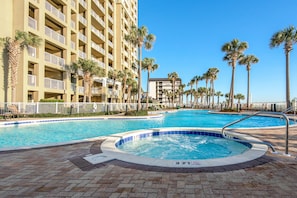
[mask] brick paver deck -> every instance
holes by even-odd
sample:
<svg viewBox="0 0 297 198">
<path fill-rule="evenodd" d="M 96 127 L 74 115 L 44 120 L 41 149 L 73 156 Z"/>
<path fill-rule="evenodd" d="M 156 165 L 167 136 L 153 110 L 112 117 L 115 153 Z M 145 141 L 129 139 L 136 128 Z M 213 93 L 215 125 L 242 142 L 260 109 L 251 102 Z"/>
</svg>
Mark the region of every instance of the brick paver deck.
<svg viewBox="0 0 297 198">
<path fill-rule="evenodd" d="M 240 165 L 229 167 L 219 167 L 211 169 L 182 170 L 176 169 L 167 169 L 139 166 L 120 162 L 116 160 L 95 166 L 82 162 L 81 157 L 91 153 L 100 152 L 100 142 L 93 142 L 64 146 L 13 152 L 4 152 L 0 153 L 0 197 L 101 197 L 138 197 L 152 198 L 169 197 L 242 197 L 297 197 L 297 162 L 296 158 L 297 144 L 297 129 L 293 127 L 290 131 L 290 153 L 293 155 L 290 157 L 268 153 L 263 157 L 248 164 Z M 284 129 L 257 130 L 249 130 L 249 133 L 274 144 L 278 150 L 284 151 Z"/>
</svg>

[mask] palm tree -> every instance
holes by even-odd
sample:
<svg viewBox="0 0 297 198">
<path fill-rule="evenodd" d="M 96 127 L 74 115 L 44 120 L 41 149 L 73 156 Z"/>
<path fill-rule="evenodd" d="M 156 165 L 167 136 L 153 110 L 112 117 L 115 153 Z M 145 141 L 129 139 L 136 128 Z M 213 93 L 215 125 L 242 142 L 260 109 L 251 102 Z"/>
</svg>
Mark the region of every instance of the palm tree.
<svg viewBox="0 0 297 198">
<path fill-rule="evenodd" d="M 120 71 L 119 70 L 118 77 L 122 79 L 122 85 L 123 83 L 122 92 L 122 100 L 124 103 L 126 90 L 127 88 L 126 89 L 127 83 L 127 79 L 131 77 L 132 75 L 130 71 L 126 68 L 124 70 Z"/>
<path fill-rule="evenodd" d="M 214 82 L 217 78 L 217 75 L 219 71 L 219 69 L 215 68 L 209 68 L 207 73 L 209 74 L 210 82 L 211 86 L 212 102 L 212 106 L 214 106 L 214 94 L 215 96 Z"/>
<path fill-rule="evenodd" d="M 209 71 L 209 69 L 205 74 L 204 72 L 202 79 L 204 79 L 206 83 L 206 97 L 207 105 L 209 104 L 208 100 L 209 102 L 208 98 L 209 94 L 208 89 L 209 91 L 208 87 L 208 83 L 211 77 Z"/>
<path fill-rule="evenodd" d="M 190 103 L 192 106 L 192 95 L 193 97 L 192 90 L 193 86 L 195 82 L 195 80 L 193 79 L 186 85 L 189 86 L 190 86 L 191 95 L 190 99 Z"/>
<path fill-rule="evenodd" d="M 175 72 L 170 73 L 168 75 L 168 79 L 171 81 L 172 85 L 172 103 L 174 106 L 175 92 L 175 83 L 178 77 L 178 74 Z"/>
<path fill-rule="evenodd" d="M 138 60 L 139 64 L 138 71 L 138 103 L 137 110 L 140 110 L 141 106 L 141 85 L 142 77 L 141 79 L 142 65 L 142 48 L 144 45 L 144 48 L 148 50 L 152 49 L 153 43 L 154 42 L 156 38 L 153 34 L 149 34 L 148 31 L 147 27 L 143 26 L 139 28 L 135 27 L 137 26 L 132 26 L 128 35 L 125 36 L 125 39 L 133 45 L 138 47 Z"/>
<path fill-rule="evenodd" d="M 182 85 L 179 85 L 178 90 L 179 98 L 179 102 L 181 106 L 183 103 L 184 88 L 187 86 L 185 84 L 181 84 Z"/>
<path fill-rule="evenodd" d="M 146 104 L 146 108 L 148 109 L 149 93 L 149 84 L 150 72 L 154 71 L 154 70 L 158 69 L 158 64 L 154 64 L 155 60 L 154 58 L 144 58 L 142 62 L 143 70 L 147 70 L 147 89 Z"/>
<path fill-rule="evenodd" d="M 41 45 L 42 40 L 40 37 L 30 34 L 26 32 L 20 31 L 17 30 L 14 38 L 7 37 L 5 38 L 0 38 L 0 44 L 5 46 L 5 47 L 7 51 L 8 58 L 8 62 L 10 66 L 11 72 L 11 102 L 15 102 L 16 100 L 16 86 L 18 82 L 17 75 L 19 64 L 19 57 L 21 53 L 25 48 L 28 50 L 29 46 L 37 47 Z"/>
<path fill-rule="evenodd" d="M 251 64 L 255 64 L 259 62 L 259 60 L 256 56 L 252 55 L 248 55 L 244 56 L 240 61 L 239 59 L 239 64 L 242 65 L 246 65 L 247 75 L 247 82 L 248 80 L 247 85 L 247 109 L 249 109 L 250 103 L 250 76 Z"/>
<path fill-rule="evenodd" d="M 232 72 L 231 83 L 230 87 L 229 98 L 228 102 L 229 108 L 232 108 L 233 104 L 234 96 L 234 86 L 235 70 L 237 61 L 241 59 L 242 56 L 244 51 L 248 48 L 248 46 L 247 42 L 241 42 L 237 39 L 233 39 L 232 41 L 223 45 L 221 50 L 226 53 L 223 59 L 224 61 L 228 61 L 228 63 L 231 67 L 232 65 Z"/>
<path fill-rule="evenodd" d="M 244 95 L 239 93 L 240 94 L 236 94 L 234 97 L 234 99 L 237 99 L 238 100 L 238 104 L 240 104 L 240 101 L 245 99 L 245 96 Z"/>
<path fill-rule="evenodd" d="M 128 85 L 127 92 L 127 100 L 129 104 L 131 102 L 132 94 L 133 93 L 135 92 L 132 90 L 136 90 L 136 94 L 137 92 L 137 88 L 136 88 L 137 86 L 137 82 L 133 79 L 130 77 L 127 79 L 127 87 Z"/>
<path fill-rule="evenodd" d="M 220 97 L 224 96 L 223 95 L 221 91 L 217 91 L 215 94 L 216 97 L 217 95 L 217 104 L 221 103 L 220 102 Z"/>
<path fill-rule="evenodd" d="M 204 105 L 203 100 L 203 96 L 206 95 L 207 95 L 207 88 L 205 87 L 199 87 L 197 92 L 200 97 L 201 101 L 199 102 L 203 105 Z"/>
<path fill-rule="evenodd" d="M 283 43 L 284 43 L 284 47 L 286 59 L 286 103 L 288 109 L 291 106 L 290 103 L 290 63 L 289 65 L 290 57 L 290 53 L 293 49 L 293 43 L 294 45 L 297 41 L 297 31 L 295 27 L 291 26 L 289 28 L 285 28 L 284 30 L 277 32 L 273 35 L 270 41 L 270 46 L 271 48 L 279 46 Z"/>
<path fill-rule="evenodd" d="M 91 98 L 92 94 L 91 88 L 93 84 L 93 76 L 96 76 L 94 75 L 101 77 L 105 75 L 105 70 L 98 66 L 98 64 L 92 60 L 85 59 L 79 58 L 77 62 L 72 63 L 71 68 L 75 71 L 73 72 L 78 73 L 79 70 L 82 70 L 83 74 L 84 88 L 84 97 L 83 102 L 91 102 Z"/>
</svg>

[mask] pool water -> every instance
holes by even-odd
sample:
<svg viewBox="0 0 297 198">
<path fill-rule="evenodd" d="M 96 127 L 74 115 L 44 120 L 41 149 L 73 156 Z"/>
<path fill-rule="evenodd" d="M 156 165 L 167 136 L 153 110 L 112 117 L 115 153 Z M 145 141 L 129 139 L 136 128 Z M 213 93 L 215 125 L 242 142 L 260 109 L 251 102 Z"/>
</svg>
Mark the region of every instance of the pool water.
<svg viewBox="0 0 297 198">
<path fill-rule="evenodd" d="M 117 146 L 117 148 L 123 151 L 137 156 L 169 160 L 195 160 L 208 159 L 228 157 L 241 154 L 248 150 L 249 148 L 247 145 L 234 141 L 220 137 L 217 137 L 205 135 L 181 134 L 174 134 L 170 135 L 162 135 L 146 137 L 147 138 L 131 141 Z"/>
<path fill-rule="evenodd" d="M 169 127 L 189 127 L 212 128 L 221 128 L 226 124 L 241 118 L 244 116 L 238 115 L 231 115 L 211 114 L 204 110 L 181 110 L 173 113 L 167 113 L 158 118 L 148 119 L 110 119 L 106 120 L 101 118 L 96 119 L 84 120 L 62 121 L 57 121 L 25 125 L 26 124 L 17 124 L 10 127 L 0 127 L 0 148 L 15 148 L 32 146 L 49 145 L 60 143 L 65 143 L 73 141 L 77 141 L 85 139 L 110 135 L 127 131 L 142 129 Z M 232 126 L 238 128 L 261 127 L 284 126 L 286 122 L 282 119 L 276 118 L 256 116 Z"/>
</svg>

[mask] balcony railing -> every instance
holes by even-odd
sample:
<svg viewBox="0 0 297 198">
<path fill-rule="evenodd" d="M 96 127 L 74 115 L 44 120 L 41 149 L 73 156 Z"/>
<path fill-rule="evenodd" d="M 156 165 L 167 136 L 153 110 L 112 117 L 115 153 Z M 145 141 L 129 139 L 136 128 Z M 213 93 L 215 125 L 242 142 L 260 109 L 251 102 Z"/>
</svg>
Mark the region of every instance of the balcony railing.
<svg viewBox="0 0 297 198">
<path fill-rule="evenodd" d="M 75 50 L 76 48 L 76 43 L 72 41 L 71 42 L 71 49 Z"/>
<path fill-rule="evenodd" d="M 113 48 L 113 43 L 110 41 L 108 41 L 108 45 Z"/>
<path fill-rule="evenodd" d="M 46 26 L 45 27 L 45 34 L 55 40 L 61 42 L 59 43 L 65 44 L 65 37 L 62 35 L 56 32 L 50 28 Z"/>
<path fill-rule="evenodd" d="M 104 21 L 99 17 L 101 16 L 99 16 L 92 10 L 91 9 L 91 14 L 98 22 L 99 23 L 104 27 L 105 27 L 105 25 Z"/>
<path fill-rule="evenodd" d="M 76 84 L 75 83 L 71 83 L 71 91 L 75 92 L 76 90 Z"/>
<path fill-rule="evenodd" d="M 112 36 L 113 34 L 113 30 L 109 28 L 108 27 L 108 31 Z"/>
<path fill-rule="evenodd" d="M 111 10 L 112 12 L 114 10 L 112 5 L 109 1 L 108 4 L 108 6 Z"/>
<path fill-rule="evenodd" d="M 109 53 L 108 56 L 109 59 L 112 60 L 113 60 L 113 55 Z"/>
<path fill-rule="evenodd" d="M 71 22 L 71 26 L 74 30 L 76 27 L 76 22 L 72 20 Z"/>
<path fill-rule="evenodd" d="M 96 35 L 104 41 L 105 40 L 105 36 L 97 29 L 93 26 L 92 25 L 91 30 L 94 34 L 95 32 L 95 36 Z"/>
<path fill-rule="evenodd" d="M 76 4 L 75 0 L 71 0 L 71 6 L 76 9 Z"/>
<path fill-rule="evenodd" d="M 98 64 L 98 66 L 99 66 L 103 68 L 105 68 L 105 64 L 101 61 L 98 60 L 94 57 L 92 57 L 91 60 L 92 60 Z"/>
<path fill-rule="evenodd" d="M 82 24 L 87 25 L 87 22 L 86 18 L 82 17 L 84 16 L 79 15 L 79 20 Z"/>
<path fill-rule="evenodd" d="M 113 18 L 109 15 L 108 14 L 108 18 L 111 23 L 113 23 Z"/>
<path fill-rule="evenodd" d="M 80 94 L 84 94 L 84 87 L 80 86 L 78 88 L 78 93 Z"/>
<path fill-rule="evenodd" d="M 34 75 L 28 74 L 28 85 L 30 86 L 34 86 L 35 88 L 36 84 L 36 76 Z"/>
<path fill-rule="evenodd" d="M 28 19 L 28 23 L 29 27 L 30 27 L 36 30 L 37 28 L 37 20 L 36 20 L 33 18 L 29 16 Z"/>
<path fill-rule="evenodd" d="M 87 40 L 87 37 L 81 33 L 79 33 L 79 38 L 80 40 L 85 42 L 86 44 Z"/>
<path fill-rule="evenodd" d="M 28 46 L 28 55 L 32 57 L 36 57 L 36 48 L 31 46 Z"/>
<path fill-rule="evenodd" d="M 91 88 L 92 95 L 93 94 L 100 94 L 101 92 L 101 88 L 97 87 L 95 87 Z"/>
<path fill-rule="evenodd" d="M 103 54 L 105 54 L 105 50 L 97 44 L 93 42 L 91 42 L 91 47 L 95 49 L 99 52 Z"/>
<path fill-rule="evenodd" d="M 85 59 L 87 58 L 87 56 L 85 52 L 81 51 L 79 51 L 79 57 Z"/>
<path fill-rule="evenodd" d="M 56 89 L 60 90 L 64 90 L 65 86 L 64 85 L 64 81 L 54 79 L 48 78 L 44 78 L 44 84 L 45 88 Z"/>
<path fill-rule="evenodd" d="M 46 9 L 54 15 L 64 22 L 65 22 L 65 15 L 59 10 L 53 6 L 47 1 L 46 0 L 45 5 Z"/>
<path fill-rule="evenodd" d="M 104 14 L 105 14 L 105 10 L 102 4 L 97 0 L 93 0 L 93 3 L 94 1 L 95 5 L 97 5 L 97 6 L 103 13 Z"/>
<path fill-rule="evenodd" d="M 65 68 L 65 59 L 62 58 L 55 55 L 51 54 L 47 52 L 44 53 L 45 59 L 45 61 L 49 62 L 53 64 L 61 66 L 64 70 Z"/>
<path fill-rule="evenodd" d="M 87 4 L 86 1 L 83 0 L 79 0 L 79 3 L 85 8 L 87 8 Z"/>
</svg>

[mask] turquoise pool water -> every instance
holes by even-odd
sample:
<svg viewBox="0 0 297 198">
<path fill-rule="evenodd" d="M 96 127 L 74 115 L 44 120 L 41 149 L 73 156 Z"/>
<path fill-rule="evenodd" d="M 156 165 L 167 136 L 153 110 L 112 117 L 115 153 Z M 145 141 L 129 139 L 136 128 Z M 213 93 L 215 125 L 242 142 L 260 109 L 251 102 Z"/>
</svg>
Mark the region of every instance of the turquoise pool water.
<svg viewBox="0 0 297 198">
<path fill-rule="evenodd" d="M 208 159 L 228 157 L 241 154 L 248 150 L 249 148 L 247 145 L 221 137 L 209 136 L 210 135 L 187 134 L 168 134 L 166 135 L 160 135 L 152 136 L 141 139 L 131 141 L 118 145 L 117 148 L 123 151 L 137 156 L 169 160 L 195 160 Z"/>
<path fill-rule="evenodd" d="M 0 128 L 0 149 L 25 147 L 45 145 L 49 145 L 68 142 L 109 135 L 132 130 L 165 127 L 190 127 L 213 128 L 221 128 L 226 124 L 244 116 L 239 115 L 231 115 L 209 114 L 208 111 L 200 110 L 183 110 L 172 113 L 166 113 L 162 118 L 146 119 L 110 119 L 106 120 L 100 119 L 67 121 L 59 122 L 56 121 L 29 125 L 20 124 L 9 127 Z M 256 116 L 235 125 L 233 126 L 236 128 L 263 127 L 268 127 L 285 125 L 285 121 L 279 118 L 261 117 Z"/>
</svg>

